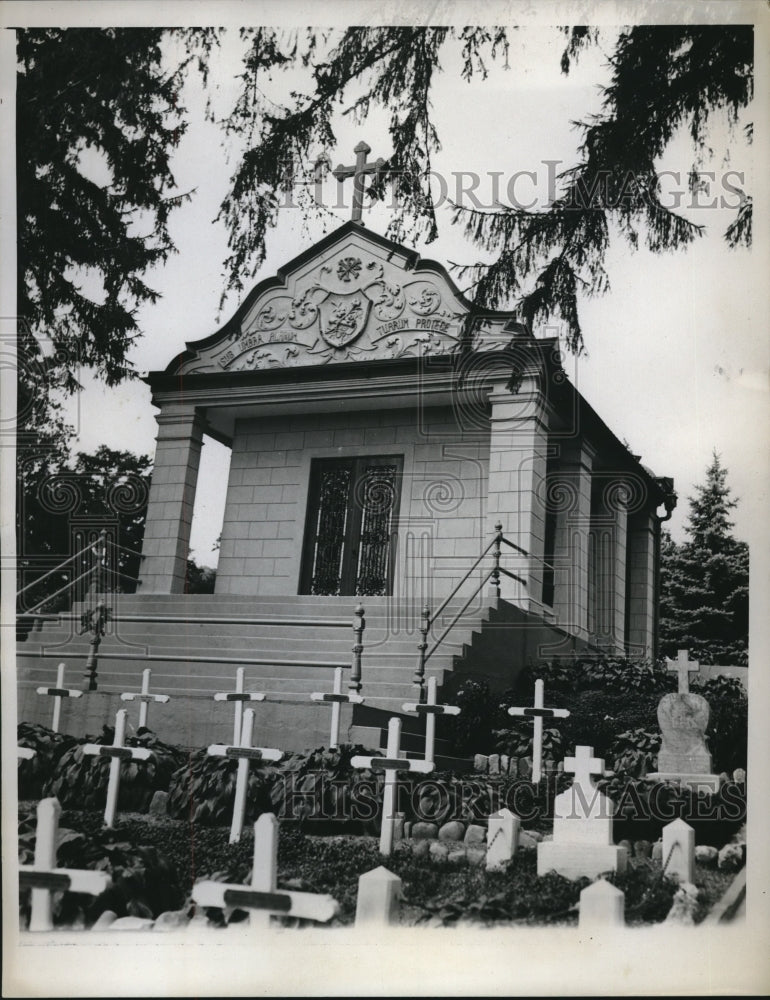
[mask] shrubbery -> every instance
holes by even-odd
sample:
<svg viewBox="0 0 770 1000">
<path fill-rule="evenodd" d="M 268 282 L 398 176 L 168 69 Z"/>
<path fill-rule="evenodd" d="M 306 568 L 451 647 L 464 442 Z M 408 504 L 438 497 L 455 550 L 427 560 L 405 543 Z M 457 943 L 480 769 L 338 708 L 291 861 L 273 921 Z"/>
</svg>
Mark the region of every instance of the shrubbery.
<svg viewBox="0 0 770 1000">
<path fill-rule="evenodd" d="M 20 759 L 18 766 L 18 800 L 41 798 L 45 784 L 54 776 L 62 756 L 78 742 L 73 737 L 58 733 L 42 725 L 22 722 L 17 727 L 17 745 L 29 748 L 35 751 L 35 756 L 30 759 Z"/>
<path fill-rule="evenodd" d="M 64 807 L 83 809 L 104 809 L 111 758 L 85 755 L 82 748 L 85 743 L 112 745 L 115 729 L 106 725 L 99 737 L 88 736 L 68 748 L 60 757 L 52 775 L 46 782 L 43 791 L 44 796 L 55 796 Z M 125 811 L 146 811 L 155 791 L 168 789 L 172 775 L 181 765 L 187 755 L 180 748 L 164 743 L 150 729 L 140 729 L 137 735 L 125 738 L 125 746 L 145 747 L 153 753 L 146 761 L 133 760 L 122 764 L 118 808 Z"/>
<path fill-rule="evenodd" d="M 444 732 L 450 744 L 450 752 L 458 755 L 504 753 L 514 757 L 531 756 L 532 722 L 507 715 L 508 706 L 532 704 L 535 679 L 544 679 L 547 706 L 568 708 L 571 716 L 544 730 L 543 759 L 560 760 L 577 745 L 590 745 L 598 756 L 604 757 L 608 768 L 621 769 L 639 777 L 645 765 L 653 771 L 660 739 L 657 711 L 661 696 L 676 689 L 676 676 L 663 662 L 602 658 L 560 659 L 523 669 L 514 688 L 499 694 L 491 691 L 486 681 L 467 678 L 456 691 L 455 702 L 463 709 L 459 716 L 446 719 Z M 738 679 L 720 676 L 704 683 L 692 682 L 692 691 L 705 697 L 711 707 L 707 738 L 715 772 L 730 772 L 745 765 L 747 752 L 747 696 Z"/>
</svg>

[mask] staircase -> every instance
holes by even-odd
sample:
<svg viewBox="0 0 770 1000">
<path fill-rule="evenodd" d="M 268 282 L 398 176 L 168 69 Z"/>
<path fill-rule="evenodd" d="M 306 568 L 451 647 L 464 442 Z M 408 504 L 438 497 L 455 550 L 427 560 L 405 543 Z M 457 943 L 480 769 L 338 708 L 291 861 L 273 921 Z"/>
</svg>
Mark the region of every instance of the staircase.
<svg viewBox="0 0 770 1000">
<path fill-rule="evenodd" d="M 151 692 L 171 695 L 172 707 L 151 708 L 150 726 L 163 738 L 171 740 L 170 723 L 184 723 L 190 746 L 232 737 L 227 707 L 212 701 L 215 691 L 233 691 L 237 667 L 245 668 L 245 690 L 264 692 L 267 701 L 255 706 L 261 744 L 293 749 L 328 743 L 328 715 L 308 698 L 312 691 L 331 691 L 334 667 L 345 667 L 343 690 L 347 689 L 352 656 L 355 597 L 256 597 L 221 595 L 116 595 L 113 618 L 100 645 L 98 660 L 98 694 L 104 704 L 105 722 L 121 704 L 116 696 L 125 691 L 139 691 L 143 668 L 152 668 Z M 423 721 L 403 712 L 402 705 L 419 697 L 414 677 L 420 639 L 419 608 L 384 596 L 363 598 L 366 621 L 362 662 L 362 706 L 344 706 L 343 738 L 373 747 L 384 747 L 387 722 L 395 713 L 403 719 L 402 748 L 410 755 L 422 755 Z M 437 676 L 440 702 L 449 700 L 463 677 L 473 674 L 501 675 L 503 687 L 524 663 L 514 652 L 524 612 L 502 600 L 479 597 L 427 661 L 427 675 Z M 83 687 L 82 674 L 89 647 L 89 635 L 77 635 L 82 607 L 76 604 L 71 614 L 47 619 L 19 647 L 19 680 L 28 719 L 33 704 L 39 706 L 40 722 L 46 722 L 47 699 L 34 700 L 33 688 L 54 683 L 58 662 L 67 663 L 66 687 Z M 449 603 L 428 638 L 435 640 L 463 606 L 460 601 Z M 438 719 L 437 767 L 461 765 L 447 757 Z"/>
</svg>

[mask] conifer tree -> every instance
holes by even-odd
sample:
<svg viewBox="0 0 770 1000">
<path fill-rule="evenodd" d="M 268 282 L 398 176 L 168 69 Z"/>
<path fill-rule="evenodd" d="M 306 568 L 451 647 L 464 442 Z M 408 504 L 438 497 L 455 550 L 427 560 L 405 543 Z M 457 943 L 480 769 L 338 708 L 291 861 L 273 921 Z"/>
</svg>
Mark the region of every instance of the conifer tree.
<svg viewBox="0 0 770 1000">
<path fill-rule="evenodd" d="M 661 586 L 660 649 L 663 656 L 675 657 L 677 649 L 688 649 L 692 657 L 702 662 L 726 665 L 747 665 L 749 552 L 747 545 L 733 537 L 730 513 L 738 504 L 727 484 L 727 470 L 722 466 L 718 455 L 714 453 L 704 484 L 696 486 L 694 496 L 689 498 L 690 510 L 685 530 L 687 539 L 679 545 L 664 532 L 661 554 Z"/>
</svg>

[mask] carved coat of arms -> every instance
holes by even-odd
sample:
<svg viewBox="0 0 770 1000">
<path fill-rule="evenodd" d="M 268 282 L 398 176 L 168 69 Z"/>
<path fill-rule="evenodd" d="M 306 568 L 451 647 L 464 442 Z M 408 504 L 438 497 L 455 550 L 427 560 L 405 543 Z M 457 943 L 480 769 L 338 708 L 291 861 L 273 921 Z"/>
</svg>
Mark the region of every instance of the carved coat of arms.
<svg viewBox="0 0 770 1000">
<path fill-rule="evenodd" d="M 350 294 L 332 293 L 319 306 L 321 335 L 328 344 L 334 347 L 344 347 L 358 338 L 363 331 L 367 321 L 371 303 L 369 299 L 359 292 Z"/>
</svg>

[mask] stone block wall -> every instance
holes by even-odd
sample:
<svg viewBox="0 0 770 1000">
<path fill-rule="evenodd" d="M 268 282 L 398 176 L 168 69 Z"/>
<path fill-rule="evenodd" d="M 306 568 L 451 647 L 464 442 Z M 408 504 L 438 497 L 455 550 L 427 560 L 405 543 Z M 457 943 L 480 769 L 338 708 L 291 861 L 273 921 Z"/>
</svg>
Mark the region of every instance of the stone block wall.
<svg viewBox="0 0 770 1000">
<path fill-rule="evenodd" d="M 402 455 L 403 466 L 394 585 L 396 595 L 423 601 L 448 594 L 492 536 L 486 501 L 489 470 L 489 442 L 476 432 L 472 442 L 462 442 L 451 407 L 416 408 L 326 413 L 244 420 L 236 424 L 216 586 L 217 593 L 276 595 L 298 594 L 311 459 L 354 456 Z"/>
</svg>

